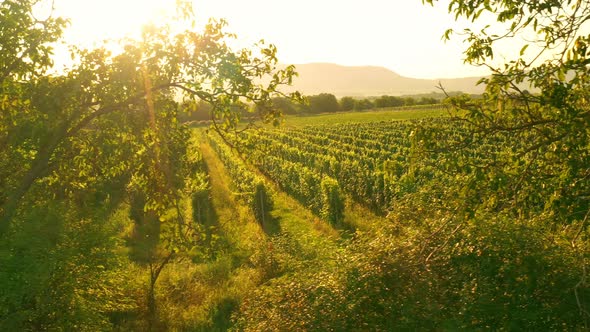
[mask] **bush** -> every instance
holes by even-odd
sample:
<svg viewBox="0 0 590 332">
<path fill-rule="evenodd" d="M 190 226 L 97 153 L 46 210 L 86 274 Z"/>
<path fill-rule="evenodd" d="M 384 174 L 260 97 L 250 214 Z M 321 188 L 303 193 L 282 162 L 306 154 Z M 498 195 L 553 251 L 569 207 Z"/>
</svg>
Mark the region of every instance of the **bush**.
<svg viewBox="0 0 590 332">
<path fill-rule="evenodd" d="M 270 221 L 270 212 L 273 208 L 273 203 L 271 195 L 268 191 L 262 180 L 257 178 L 253 185 L 254 189 L 253 194 L 251 198 L 251 207 L 254 212 L 255 217 L 258 222 L 264 227 L 266 222 Z"/>
<path fill-rule="evenodd" d="M 321 182 L 321 187 L 322 207 L 321 216 L 331 224 L 336 225 L 340 224 L 344 218 L 344 198 L 337 181 L 329 177 L 324 177 Z"/>
<path fill-rule="evenodd" d="M 193 221 L 200 224 L 206 224 L 209 218 L 210 214 L 210 210 L 211 208 L 209 200 L 209 191 L 206 189 L 199 189 L 192 193 L 191 198 Z"/>
</svg>

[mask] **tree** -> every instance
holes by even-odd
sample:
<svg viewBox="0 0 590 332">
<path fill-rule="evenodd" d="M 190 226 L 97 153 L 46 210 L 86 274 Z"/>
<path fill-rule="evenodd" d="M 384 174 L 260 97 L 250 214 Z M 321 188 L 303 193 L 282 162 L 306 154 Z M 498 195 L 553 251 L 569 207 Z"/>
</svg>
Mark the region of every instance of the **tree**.
<svg viewBox="0 0 590 332">
<path fill-rule="evenodd" d="M 189 111 L 185 112 L 178 113 L 178 120 L 181 122 L 198 122 L 200 121 L 207 122 L 211 120 L 212 107 L 207 102 L 200 100 L 196 104 L 192 101 L 183 106 Z"/>
<path fill-rule="evenodd" d="M 211 21 L 202 32 L 187 30 L 173 35 L 167 26 L 146 26 L 140 40 L 124 41 L 122 53 L 114 54 L 106 46 L 93 49 L 72 48 L 73 65 L 61 72 L 52 74 L 52 43 L 59 41 L 68 21 L 50 16 L 39 21 L 33 14 L 37 0 L 6 0 L 0 4 L 0 257 L 2 289 L 9 290 L 0 294 L 0 330 L 78 329 L 83 325 L 92 330 L 108 330 L 108 313 L 131 306 L 119 291 L 125 287 L 125 274 L 121 272 L 122 256 L 120 232 L 130 221 L 135 223 L 137 235 L 153 234 L 158 243 L 138 243 L 137 258 L 150 266 L 151 293 L 148 300 L 154 302 L 153 288 L 163 267 L 182 250 L 190 251 L 198 239 L 198 231 L 182 210 L 183 197 L 197 189 L 190 184 L 195 177 L 188 128 L 177 121 L 180 113 L 195 109 L 201 101 L 210 106 L 213 129 L 223 133 L 235 129 L 242 115 L 241 109 L 249 109 L 263 121 L 272 121 L 278 114 L 271 101 L 273 97 L 286 96 L 279 91 L 282 85 L 290 83 L 295 73 L 293 67 L 277 69 L 276 47 L 260 42 L 254 49 L 232 50 L 227 42 L 235 36 L 225 31 L 225 21 Z M 190 7 L 180 2 L 179 20 L 191 21 Z M 131 217 L 120 211 L 133 204 Z M 298 93 L 287 96 L 298 100 Z M 148 303 L 152 312 L 156 304 Z"/>
<path fill-rule="evenodd" d="M 320 94 L 307 97 L 309 104 L 309 113 L 331 113 L 340 111 L 340 106 L 336 98 L 333 94 L 325 93 Z"/>
<path fill-rule="evenodd" d="M 424 96 L 419 99 L 417 103 L 419 105 L 431 105 L 438 104 L 439 102 L 436 98 L 432 97 L 426 97 Z"/>
<path fill-rule="evenodd" d="M 281 111 L 282 114 L 298 114 L 302 112 L 301 105 L 294 103 L 291 99 L 283 97 L 275 97 L 277 98 L 273 98 L 273 104 L 277 109 Z"/>
<path fill-rule="evenodd" d="M 478 30 L 466 28 L 461 34 L 469 45 L 465 52 L 465 63 L 487 67 L 492 74 L 479 82 L 487 87 L 481 100 L 474 100 L 466 96 L 448 98 L 455 120 L 468 124 L 471 129 L 468 139 L 471 143 L 478 144 L 504 141 L 509 143 L 509 149 L 498 149 L 487 156 L 478 158 L 462 154 L 461 150 L 469 141 L 451 147 L 435 140 L 435 135 L 424 139 L 432 150 L 453 149 L 457 153 L 446 170 L 465 177 L 463 196 L 467 201 L 461 210 L 468 218 L 453 223 L 465 238 L 473 236 L 475 230 L 465 231 L 477 221 L 480 244 L 494 237 L 498 225 L 505 224 L 505 229 L 512 231 L 517 243 L 538 242 L 537 233 L 552 239 L 551 247 L 569 256 L 571 272 L 555 279 L 568 280 L 571 289 L 559 304 L 563 311 L 573 310 L 580 312 L 579 325 L 588 328 L 588 285 L 585 260 L 589 252 L 588 221 L 590 214 L 590 146 L 588 141 L 590 124 L 590 61 L 588 28 L 590 17 L 590 1 L 567 1 L 451 0 L 448 7 L 450 13 L 474 22 L 484 18 L 493 19 L 495 23 Z M 509 265 L 516 266 L 522 257 L 528 258 L 531 265 L 556 264 L 549 256 L 536 256 L 532 250 L 523 247 Z M 453 225 L 448 227 L 442 241 L 464 241 L 452 236 Z M 518 45 L 515 54 L 503 52 L 499 44 L 505 44 Z M 508 238 L 496 244 L 500 251 L 514 245 Z M 498 65 L 493 58 L 499 53 L 511 59 Z M 517 225 L 529 230 L 525 235 L 509 225 Z M 455 31 L 447 30 L 443 37 L 449 39 Z M 538 284 L 548 292 L 558 292 L 548 286 Z M 436 0 L 424 0 L 431 5 Z M 515 286 L 514 292 L 523 290 Z M 566 310 L 568 303 L 575 304 Z"/>
<path fill-rule="evenodd" d="M 402 106 L 404 105 L 404 101 L 401 97 L 389 96 L 385 95 L 378 98 L 374 101 L 375 107 L 379 108 L 390 107 L 397 107 Z"/>
<path fill-rule="evenodd" d="M 14 79 L 34 78 L 44 74 L 46 69 L 52 65 L 51 53 L 52 49 L 51 44 L 55 42 L 60 38 L 62 29 L 66 26 L 67 20 L 60 18 L 48 17 L 44 19 L 39 19 L 32 14 L 31 7 L 38 1 L 28 0 L 7 0 L 2 3 L 2 12 L 0 17 L 2 24 L 2 34 L 0 38 L 0 43 L 3 47 L 0 56 L 0 84 L 3 93 L 9 92 L 8 86 L 4 84 Z"/>
<path fill-rule="evenodd" d="M 122 53 L 114 56 L 106 47 L 93 50 L 74 50 L 72 56 L 78 59 L 77 63 L 63 75 L 43 75 L 51 65 L 49 44 L 60 37 L 65 20 L 51 18 L 39 23 L 33 17 L 32 8 L 35 1 L 6 1 L 2 5 L 2 26 L 11 27 L 15 33 L 3 33 L 1 62 L 7 64 L 2 74 L 2 116 L 0 120 L 2 131 L 3 188 L 0 203 L 0 234 L 6 231 L 30 189 L 63 163 L 62 158 L 77 138 L 83 136 L 87 130 L 100 125 L 100 119 L 119 116 L 128 119 L 144 115 L 146 126 L 132 128 L 127 120 L 118 125 L 125 133 L 131 129 L 135 138 L 147 138 L 156 146 L 166 143 L 165 137 L 161 137 L 162 121 L 178 111 L 178 94 L 182 94 L 185 105 L 203 100 L 212 106 L 214 129 L 229 130 L 235 127 L 240 119 L 240 113 L 234 111 L 236 106 L 245 106 L 247 102 L 259 105 L 270 105 L 272 96 L 282 95 L 277 89 L 284 84 L 290 84 L 294 73 L 294 67 L 277 70 L 276 47 L 261 44 L 256 54 L 250 50 L 233 51 L 225 42 L 234 36 L 224 31 L 225 21 L 211 21 L 202 34 L 188 30 L 171 38 L 168 27 L 145 27 L 141 41 L 127 42 Z M 272 120 L 278 113 L 271 107 L 255 108 L 263 120 Z M 266 85 L 255 82 L 262 77 L 271 77 Z M 31 25 L 40 33 L 30 33 Z M 45 29 L 35 28 L 40 24 L 49 27 Z M 159 165 L 160 171 L 165 171 L 166 165 Z M 154 157 L 159 158 L 159 150 Z"/>
<path fill-rule="evenodd" d="M 370 109 L 374 107 L 373 103 L 368 99 L 357 99 L 355 101 L 353 109 L 356 111 L 360 111 Z"/>
<path fill-rule="evenodd" d="M 344 111 L 349 111 L 353 110 L 355 102 L 355 99 L 352 97 L 342 97 L 339 102 L 340 106 L 340 108 Z"/>
<path fill-rule="evenodd" d="M 7 188 L 16 186 L 13 175 L 22 169 L 21 165 L 29 162 L 26 153 L 17 153 L 18 146 L 30 140 L 22 131 L 14 130 L 16 122 L 24 129 L 34 129 L 38 133 L 38 128 L 43 120 L 44 112 L 31 113 L 26 111 L 30 106 L 31 102 L 22 96 L 30 92 L 28 85 L 23 82 L 37 80 L 43 76 L 51 65 L 51 44 L 60 38 L 62 30 L 66 23 L 63 19 L 49 17 L 44 20 L 39 20 L 32 15 L 31 9 L 35 1 L 6 1 L 1 4 L 0 23 L 2 29 L 0 59 L 0 94 L 2 98 L 0 105 L 0 189 L 0 203 L 3 207 L 2 215 L 8 209 L 13 209 L 16 200 L 10 198 L 10 193 Z"/>
<path fill-rule="evenodd" d="M 521 204 L 533 204 L 533 196 L 540 196 L 544 211 L 551 214 L 555 222 L 564 223 L 585 220 L 590 213 L 590 197 L 584 194 L 590 188 L 589 175 L 588 130 L 590 122 L 590 75 L 590 54 L 588 50 L 590 35 L 585 34 L 590 18 L 590 1 L 549 1 L 517 2 L 500 0 L 492 1 L 464 1 L 454 0 L 449 3 L 449 11 L 457 17 L 462 17 L 475 21 L 485 13 L 490 14 L 504 31 L 493 31 L 489 26 L 479 31 L 465 30 L 463 34 L 469 46 L 465 52 L 465 62 L 489 68 L 492 73 L 491 77 L 482 79 L 481 83 L 487 86 L 481 102 L 475 102 L 467 98 L 459 97 L 451 99 L 452 106 L 467 113 L 461 119 L 470 123 L 481 133 L 492 135 L 496 133 L 508 133 L 523 137 L 523 146 L 514 149 L 514 153 L 503 157 L 502 171 L 498 170 L 499 176 L 506 176 L 520 182 L 503 198 L 508 205 Z M 504 40 L 523 44 L 516 58 L 500 66 L 493 66 L 492 59 L 497 50 L 496 44 Z M 454 31 L 448 30 L 443 36 L 448 39 Z M 517 200 L 510 199 L 516 195 L 522 198 Z M 432 4 L 436 1 L 425 1 Z"/>
<path fill-rule="evenodd" d="M 406 106 L 412 106 L 416 105 L 416 101 L 415 98 L 411 97 L 404 97 L 402 98 L 403 102 L 403 105 Z"/>
</svg>

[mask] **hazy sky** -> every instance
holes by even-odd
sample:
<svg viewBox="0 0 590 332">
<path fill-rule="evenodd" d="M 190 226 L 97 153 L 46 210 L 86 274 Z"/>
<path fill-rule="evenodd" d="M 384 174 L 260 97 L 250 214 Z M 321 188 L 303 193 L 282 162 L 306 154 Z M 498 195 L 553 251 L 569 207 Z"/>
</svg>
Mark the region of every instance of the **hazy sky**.
<svg viewBox="0 0 590 332">
<path fill-rule="evenodd" d="M 229 24 L 228 30 L 237 34 L 239 39 L 244 41 L 244 45 L 249 45 L 260 39 L 277 45 L 279 60 L 284 63 L 330 62 L 345 65 L 370 65 L 386 67 L 404 76 L 422 78 L 438 78 L 482 75 L 487 72 L 480 68 L 464 65 L 462 52 L 465 46 L 458 37 L 447 43 L 441 42 L 441 36 L 447 28 L 458 25 L 446 11 L 446 0 L 433 7 L 422 4 L 421 0 L 366 0 L 362 1 L 342 0 L 301 0 L 294 2 L 275 0 L 194 0 L 194 9 L 199 20 L 206 21 L 208 17 L 226 18 Z M 107 38 L 115 38 L 139 32 L 141 24 L 150 20 L 159 20 L 163 13 L 172 11 L 173 0 L 55 0 L 55 5 L 58 13 L 71 18 L 72 24 L 66 35 L 69 42 L 89 44 Z"/>
</svg>

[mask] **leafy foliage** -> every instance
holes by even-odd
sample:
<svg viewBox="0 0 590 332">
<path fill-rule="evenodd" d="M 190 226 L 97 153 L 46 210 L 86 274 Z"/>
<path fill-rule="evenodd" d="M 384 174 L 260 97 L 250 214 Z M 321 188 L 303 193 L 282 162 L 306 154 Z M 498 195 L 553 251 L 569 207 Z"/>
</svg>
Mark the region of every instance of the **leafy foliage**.
<svg viewBox="0 0 590 332">
<path fill-rule="evenodd" d="M 524 144 L 498 158 L 494 165 L 478 165 L 490 169 L 493 174 L 504 181 L 517 183 L 513 191 L 512 209 L 518 209 L 517 204 L 540 204 L 556 223 L 565 224 L 585 219 L 590 206 L 586 195 L 588 168 L 588 85 L 588 57 L 587 48 L 588 36 L 584 36 L 590 10 L 590 4 L 586 1 L 543 1 L 518 3 L 511 1 L 450 1 L 449 11 L 460 17 L 476 20 L 485 12 L 493 14 L 502 32 L 489 32 L 488 28 L 478 32 L 465 30 L 464 35 L 470 47 L 465 51 L 466 62 L 487 66 L 492 72 L 492 76 L 481 81 L 487 86 L 481 103 L 460 97 L 451 99 L 451 105 L 464 114 L 461 119 L 472 124 L 475 132 L 487 135 L 502 132 L 520 137 Z M 523 45 L 518 58 L 498 68 L 488 63 L 493 58 L 495 45 L 505 39 L 513 40 L 526 33 L 529 41 Z M 542 182 L 555 182 L 561 183 L 551 191 L 544 190 Z"/>
<path fill-rule="evenodd" d="M 320 185 L 321 189 L 322 203 L 323 207 L 321 213 L 322 217 L 328 221 L 331 225 L 338 225 L 344 220 L 344 210 L 345 200 L 340 191 L 340 188 L 337 181 L 328 177 L 324 177 Z"/>
<path fill-rule="evenodd" d="M 225 31 L 225 22 L 213 20 L 201 31 L 188 30 L 173 34 L 168 26 L 146 26 L 140 39 L 121 41 L 122 51 L 115 54 L 106 45 L 95 49 L 71 48 L 72 64 L 61 72 L 52 71 L 52 44 L 60 41 L 67 20 L 50 16 L 39 21 L 34 14 L 38 1 L 10 0 L 0 4 L 0 227 L 3 292 L 0 297 L 0 315 L 3 330 L 105 330 L 128 319 L 146 318 L 146 324 L 131 325 L 136 329 L 158 328 L 156 283 L 163 268 L 175 259 L 195 255 L 201 238 L 200 227 L 193 222 L 186 204 L 186 198 L 206 188 L 206 180 L 198 169 L 198 158 L 193 155 L 188 128 L 178 122 L 179 115 L 205 101 L 212 109 L 214 129 L 221 131 L 234 129 L 243 113 L 237 111 L 253 105 L 269 106 L 273 97 L 284 96 L 278 88 L 290 83 L 295 73 L 293 67 L 277 69 L 276 47 L 261 42 L 254 49 L 234 50 L 227 45 L 235 36 Z M 149 272 L 147 296 L 141 290 L 142 277 L 125 279 L 133 264 L 127 260 L 125 244 L 121 241 L 126 235 L 132 260 Z M 255 115 L 270 123 L 278 114 L 273 107 L 259 107 Z M 190 6 L 180 0 L 180 20 L 191 26 Z"/>
</svg>

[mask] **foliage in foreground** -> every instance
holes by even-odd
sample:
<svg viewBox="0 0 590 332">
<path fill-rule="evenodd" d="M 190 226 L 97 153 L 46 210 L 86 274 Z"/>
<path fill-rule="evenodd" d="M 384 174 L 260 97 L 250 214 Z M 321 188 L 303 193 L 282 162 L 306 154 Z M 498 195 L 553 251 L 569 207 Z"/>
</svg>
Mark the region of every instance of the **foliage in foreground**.
<svg viewBox="0 0 590 332">
<path fill-rule="evenodd" d="M 74 51 L 79 62 L 62 75 L 50 75 L 50 43 L 59 39 L 64 21 L 51 18 L 39 26 L 30 12 L 34 1 L 10 0 L 0 3 L 1 26 L 12 30 L 2 34 L 0 53 L 0 130 L 0 328 L 7 330 L 107 330 L 116 327 L 134 330 L 229 328 L 228 316 L 233 310 L 237 330 L 485 330 L 588 330 L 589 286 L 587 281 L 589 196 L 588 91 L 588 37 L 580 34 L 590 11 L 587 1 L 451 1 L 450 9 L 458 16 L 477 19 L 483 9 L 497 15 L 499 21 L 513 23 L 509 32 L 518 32 L 525 24 L 539 33 L 539 41 L 550 50 L 562 47 L 560 56 L 538 63 L 521 59 L 495 71 L 480 103 L 461 97 L 450 100 L 459 120 L 471 129 L 458 142 L 441 140 L 441 132 L 418 126 L 411 136 L 410 164 L 398 169 L 403 194 L 390 202 L 389 225 L 380 230 L 357 234 L 335 262 L 309 264 L 315 253 L 299 262 L 291 257 L 302 252 L 285 237 L 272 237 L 278 255 L 271 257 L 263 240 L 248 248 L 224 244 L 211 256 L 204 255 L 199 225 L 189 217 L 202 215 L 187 207 L 205 204 L 203 175 L 196 176 L 187 130 L 177 123 L 178 113 L 201 99 L 210 103 L 218 128 L 232 128 L 237 122 L 245 95 L 267 119 L 275 114 L 268 106 L 277 87 L 292 80 L 293 70 L 275 71 L 275 48 L 262 48 L 258 58 L 249 51 L 233 52 L 226 46 L 222 24 L 211 23 L 203 35 L 188 31 L 172 39 L 165 30 L 147 29 L 141 41 L 129 43 L 121 55 L 112 55 L 105 49 Z M 268 156 L 285 184 L 296 184 L 291 190 L 319 214 L 342 216 L 333 181 L 326 182 L 315 172 L 290 162 Z M 493 36 L 468 32 L 468 61 L 484 63 L 492 54 Z M 472 151 L 498 136 L 508 135 L 520 143 L 501 145 L 487 154 Z M 430 153 L 438 154 L 436 176 L 420 177 L 424 169 L 433 170 Z M 253 82 L 267 74 L 275 74 L 269 86 L 259 86 Z M 177 103 L 174 88 L 186 93 L 183 103 Z M 239 295 L 257 286 L 241 304 Z M 327 202 L 335 202 L 333 212 L 321 208 Z M 519 88 L 526 81 L 532 93 Z"/>
<path fill-rule="evenodd" d="M 390 216 L 391 225 L 376 232 L 358 234 L 340 255 L 336 267 L 298 272 L 261 287 L 245 300 L 235 318 L 238 329 L 251 330 L 375 330 L 488 330 L 575 330 L 587 328 L 579 306 L 586 307 L 589 303 L 590 291 L 585 284 L 583 242 L 571 247 L 572 229 L 557 231 L 541 216 L 535 219 L 515 219 L 510 216 L 481 212 L 475 217 L 458 221 L 452 213 L 441 213 L 448 205 L 458 193 L 452 190 L 437 203 L 428 197 L 434 188 L 430 187 L 418 193 L 407 195 Z"/>
<path fill-rule="evenodd" d="M 261 120 L 272 121 L 278 113 L 271 106 L 273 97 L 286 96 L 278 91 L 280 86 L 291 83 L 294 68 L 277 69 L 276 47 L 261 43 L 254 48 L 235 51 L 227 45 L 234 35 L 226 33 L 224 21 L 210 21 L 201 32 L 188 30 L 173 34 L 169 26 L 146 26 L 139 40 L 125 40 L 116 54 L 106 45 L 92 49 L 71 48 L 72 65 L 56 73 L 52 61 L 53 44 L 61 40 L 67 20 L 50 16 L 41 22 L 34 14 L 38 0 L 7 0 L 0 3 L 0 217 L 0 330 L 107 330 L 117 325 L 137 330 L 165 329 L 160 315 L 158 281 L 165 268 L 182 260 L 199 260 L 206 249 L 202 242 L 201 226 L 192 219 L 200 213 L 189 208 L 189 197 L 198 198 L 206 188 L 206 180 L 198 168 L 187 128 L 178 122 L 179 114 L 194 108 L 202 101 L 210 105 L 215 127 L 219 131 L 235 129 L 242 113 L 236 111 L 250 108 Z M 188 2 L 180 1 L 178 20 L 195 27 Z"/>
</svg>

